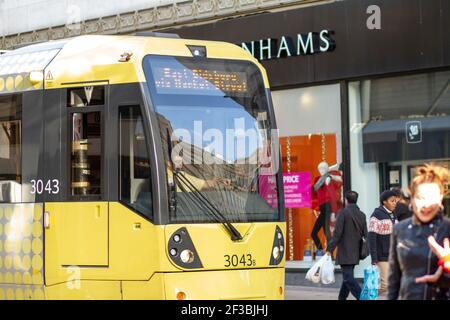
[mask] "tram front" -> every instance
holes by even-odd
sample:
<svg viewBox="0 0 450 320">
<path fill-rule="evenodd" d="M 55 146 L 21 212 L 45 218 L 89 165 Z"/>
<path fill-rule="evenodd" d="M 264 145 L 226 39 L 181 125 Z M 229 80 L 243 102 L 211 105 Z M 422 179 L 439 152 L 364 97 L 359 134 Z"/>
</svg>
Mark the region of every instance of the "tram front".
<svg viewBox="0 0 450 320">
<path fill-rule="evenodd" d="M 143 64 L 147 85 L 148 108 L 154 135 L 160 137 L 157 152 L 161 179 L 160 192 L 164 194 L 159 217 L 165 227 L 165 256 L 179 272 L 169 272 L 164 275 L 165 294 L 167 298 L 190 299 L 228 299 L 251 298 L 282 299 L 284 295 L 284 282 L 285 230 L 280 157 L 274 117 L 268 85 L 260 65 L 252 61 L 243 59 L 212 59 L 206 57 L 206 47 L 191 48 L 193 57 L 181 57 L 158 55 L 146 55 Z"/>
</svg>

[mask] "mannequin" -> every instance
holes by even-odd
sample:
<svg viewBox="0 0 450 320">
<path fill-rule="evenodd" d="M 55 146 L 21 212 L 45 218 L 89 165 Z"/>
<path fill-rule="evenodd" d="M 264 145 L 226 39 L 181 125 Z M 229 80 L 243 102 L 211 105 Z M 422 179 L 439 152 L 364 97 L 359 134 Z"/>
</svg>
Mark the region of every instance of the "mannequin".
<svg viewBox="0 0 450 320">
<path fill-rule="evenodd" d="M 342 185 L 342 179 L 340 175 L 336 174 L 335 165 L 331 169 L 325 160 L 318 165 L 318 169 L 320 176 L 315 179 L 313 191 L 317 193 L 317 201 L 320 212 L 312 230 L 311 236 L 316 246 L 318 251 L 322 251 L 323 247 L 318 235 L 321 228 L 323 227 L 327 243 L 328 243 L 331 237 L 330 222 L 332 215 L 334 218 L 337 211 L 337 207 L 336 190 Z"/>
</svg>

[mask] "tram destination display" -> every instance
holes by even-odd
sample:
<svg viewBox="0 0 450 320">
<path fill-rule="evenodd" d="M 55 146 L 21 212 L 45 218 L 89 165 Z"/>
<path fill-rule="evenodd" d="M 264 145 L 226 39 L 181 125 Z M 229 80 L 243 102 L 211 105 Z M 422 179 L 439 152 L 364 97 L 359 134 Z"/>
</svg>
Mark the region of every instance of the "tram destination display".
<svg viewBox="0 0 450 320">
<path fill-rule="evenodd" d="M 244 95 L 248 92 L 247 79 L 247 74 L 244 72 L 234 72 L 222 70 L 215 70 L 203 68 L 196 68 L 192 69 L 180 67 L 158 66 L 153 68 L 153 75 L 156 90 L 158 94 L 181 94 L 194 95 L 198 94 L 205 95 L 215 95 L 222 96 L 226 94 Z"/>
</svg>

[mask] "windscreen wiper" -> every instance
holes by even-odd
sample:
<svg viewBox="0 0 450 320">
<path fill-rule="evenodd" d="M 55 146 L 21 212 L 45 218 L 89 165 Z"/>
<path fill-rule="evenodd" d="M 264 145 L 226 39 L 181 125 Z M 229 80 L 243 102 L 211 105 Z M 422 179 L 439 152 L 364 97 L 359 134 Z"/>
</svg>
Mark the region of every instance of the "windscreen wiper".
<svg viewBox="0 0 450 320">
<path fill-rule="evenodd" d="M 176 211 L 176 187 L 179 187 L 183 193 L 191 195 L 191 198 L 196 201 L 196 205 L 201 208 L 205 208 L 207 210 L 205 212 L 218 222 L 223 224 L 225 228 L 229 233 L 231 237 L 232 241 L 237 241 L 242 240 L 242 236 L 239 232 L 223 214 L 193 185 L 191 181 L 178 171 L 171 157 L 173 148 L 172 143 L 170 136 L 169 130 L 167 130 L 167 133 L 169 157 L 172 167 L 173 178 L 174 188 L 170 190 L 172 194 L 170 203 L 171 201 L 172 212 Z M 183 185 L 179 183 L 181 181 Z M 187 187 L 188 191 L 185 187 Z"/>
<path fill-rule="evenodd" d="M 229 233 L 233 241 L 237 241 L 242 240 L 242 236 L 239 232 L 223 214 L 218 210 L 216 206 L 211 203 L 192 183 L 189 179 L 184 176 L 184 175 L 177 171 L 177 173 L 173 173 L 177 176 L 179 182 L 181 182 L 190 190 L 188 191 L 183 188 L 182 191 L 192 195 L 193 198 L 205 208 L 209 211 L 206 211 L 213 216 L 217 221 L 223 224 L 226 229 Z"/>
</svg>

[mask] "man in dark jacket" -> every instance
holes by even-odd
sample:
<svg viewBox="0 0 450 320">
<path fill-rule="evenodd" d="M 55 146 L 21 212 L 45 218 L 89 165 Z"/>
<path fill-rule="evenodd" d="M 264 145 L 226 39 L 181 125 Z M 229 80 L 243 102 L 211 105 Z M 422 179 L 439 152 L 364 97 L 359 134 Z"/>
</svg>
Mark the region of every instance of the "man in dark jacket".
<svg viewBox="0 0 450 320">
<path fill-rule="evenodd" d="M 371 216 L 369 224 L 369 245 L 372 264 L 377 265 L 379 269 L 381 283 L 379 291 L 379 295 L 386 293 L 389 268 L 389 259 L 390 237 L 393 230 L 393 227 L 396 222 L 396 218 L 393 211 L 395 210 L 398 199 L 396 193 L 391 190 L 386 190 L 381 193 L 380 200 L 381 205 L 377 208 L 376 208 Z"/>
<path fill-rule="evenodd" d="M 359 262 L 360 242 L 362 235 L 367 239 L 367 232 L 366 215 L 362 212 L 356 204 L 358 197 L 358 193 L 354 191 L 348 191 L 345 195 L 347 206 L 338 213 L 334 234 L 327 247 L 327 254 L 330 255 L 337 246 L 336 264 L 340 264 L 343 275 L 343 282 L 339 294 L 338 300 L 346 300 L 350 292 L 358 301 L 361 293 L 361 288 L 354 277 L 354 268 Z"/>
</svg>

